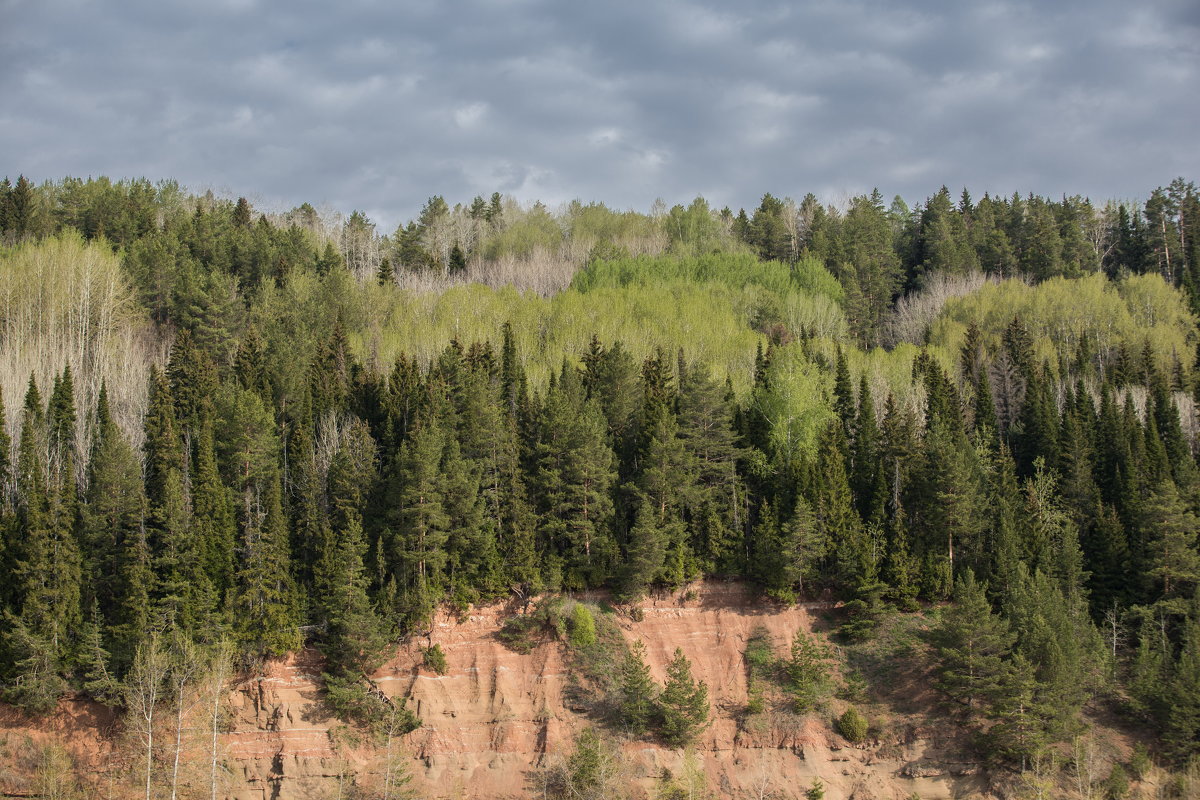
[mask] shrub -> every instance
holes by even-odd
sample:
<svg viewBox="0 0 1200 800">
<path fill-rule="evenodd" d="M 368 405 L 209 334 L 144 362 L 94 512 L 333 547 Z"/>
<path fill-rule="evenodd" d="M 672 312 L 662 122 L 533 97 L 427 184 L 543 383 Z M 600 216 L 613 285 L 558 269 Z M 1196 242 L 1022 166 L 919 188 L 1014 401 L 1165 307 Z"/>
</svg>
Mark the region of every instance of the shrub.
<svg viewBox="0 0 1200 800">
<path fill-rule="evenodd" d="M 577 603 L 573 606 L 570 627 L 570 642 L 573 647 L 581 649 L 593 646 L 597 642 L 595 620 L 590 610 L 582 604 Z"/>
<path fill-rule="evenodd" d="M 860 714 L 856 708 L 852 706 L 838 719 L 837 726 L 839 733 L 848 741 L 852 743 L 860 743 L 866 740 L 869 726 L 866 718 Z"/>
<path fill-rule="evenodd" d="M 749 695 L 746 709 L 747 713 L 752 714 L 762 713 L 765 709 L 765 701 L 762 689 L 758 686 L 752 686 L 749 691 Z"/>
<path fill-rule="evenodd" d="M 1103 783 L 1103 789 L 1106 797 L 1110 800 L 1121 800 L 1129 796 L 1129 777 L 1126 771 L 1122 765 L 1118 763 L 1114 763 L 1108 777 Z"/>
<path fill-rule="evenodd" d="M 1130 771 L 1135 780 L 1140 781 L 1144 779 L 1152 767 L 1152 762 L 1149 754 L 1144 744 L 1139 742 L 1135 746 L 1130 761 Z"/>
<path fill-rule="evenodd" d="M 439 675 L 445 675 L 447 670 L 446 656 L 439 644 L 435 644 L 424 650 L 424 665 L 429 668 Z"/>
<path fill-rule="evenodd" d="M 752 630 L 745 649 L 744 654 L 751 680 L 768 676 L 772 668 L 774 656 L 770 634 L 765 627 L 760 625 Z"/>
</svg>

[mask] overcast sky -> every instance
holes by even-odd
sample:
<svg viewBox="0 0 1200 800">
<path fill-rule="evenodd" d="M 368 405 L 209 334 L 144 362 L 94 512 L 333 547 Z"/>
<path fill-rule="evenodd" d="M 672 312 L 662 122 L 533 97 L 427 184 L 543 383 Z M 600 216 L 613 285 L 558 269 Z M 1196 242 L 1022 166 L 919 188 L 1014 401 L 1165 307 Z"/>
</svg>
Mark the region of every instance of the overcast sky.
<svg viewBox="0 0 1200 800">
<path fill-rule="evenodd" d="M 645 211 L 658 196 L 673 205 L 703 193 L 714 205 L 753 206 L 764 192 L 800 197 L 811 191 L 831 203 L 873 188 L 919 202 L 941 186 L 1002 193 L 1085 194 L 1097 199 L 1142 197 L 1179 174 L 1200 181 L 1200 4 L 1197 0 L 981 2 L 674 2 L 670 0 L 409 2 L 219 0 L 89 2 L 85 0 L 0 0 L 0 173 L 43 179 L 77 176 L 176 178 L 191 189 L 249 196 L 261 208 L 284 210 L 306 201 L 343 211 L 362 209 L 385 229 L 413 216 L 432 193 L 460 202 L 496 191 L 553 205 L 575 198 Z"/>
</svg>

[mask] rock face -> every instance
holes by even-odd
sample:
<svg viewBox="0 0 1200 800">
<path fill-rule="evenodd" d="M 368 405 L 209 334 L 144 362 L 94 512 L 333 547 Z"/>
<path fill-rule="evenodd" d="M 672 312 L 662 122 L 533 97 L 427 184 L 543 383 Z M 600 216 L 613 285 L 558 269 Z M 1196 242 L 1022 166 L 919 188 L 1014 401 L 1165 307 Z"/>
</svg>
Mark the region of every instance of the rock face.
<svg viewBox="0 0 1200 800">
<path fill-rule="evenodd" d="M 850 746 L 821 719 L 763 724 L 750 731 L 738 725 L 749 696 L 743 651 L 753 628 L 763 625 L 782 647 L 799 631 L 811 631 L 810 609 L 795 607 L 782 609 L 753 604 L 741 585 L 706 582 L 681 593 L 644 600 L 639 620 L 620 618 L 624 637 L 645 642 L 651 671 L 660 683 L 677 646 L 691 659 L 694 677 L 707 683 L 714 716 L 695 747 L 711 790 L 719 797 L 799 797 L 816 777 L 824 783 L 828 800 L 898 800 L 982 796 L 974 771 L 944 756 L 930 732 L 861 747 Z M 494 637 L 507 613 L 501 605 L 476 608 L 465 621 L 439 615 L 427 636 L 402 648 L 373 678 L 388 696 L 403 697 L 424 723 L 401 743 L 419 796 L 435 798 L 512 798 L 537 796 L 537 769 L 570 747 L 575 733 L 590 722 L 569 707 L 570 675 L 560 645 L 550 641 L 523 655 L 510 650 Z M 307 650 L 236 686 L 234 724 L 226 739 L 228 761 L 236 768 L 226 795 L 232 800 L 280 800 L 336 795 L 338 782 L 379 780 L 384 769 L 381 752 L 347 739 L 337 720 L 326 717 L 318 698 L 320 663 L 315 653 Z M 632 775 L 649 788 L 665 769 L 680 775 L 683 754 L 648 742 L 627 743 L 622 754 Z M 422 645 L 439 644 L 446 655 L 447 672 L 440 676 L 423 667 Z"/>
</svg>

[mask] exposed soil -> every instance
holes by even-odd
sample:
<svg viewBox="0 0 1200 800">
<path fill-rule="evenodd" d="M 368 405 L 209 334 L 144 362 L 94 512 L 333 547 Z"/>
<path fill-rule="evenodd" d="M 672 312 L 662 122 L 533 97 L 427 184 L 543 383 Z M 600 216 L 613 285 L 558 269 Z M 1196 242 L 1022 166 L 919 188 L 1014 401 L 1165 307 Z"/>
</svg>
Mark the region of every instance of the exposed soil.
<svg viewBox="0 0 1200 800">
<path fill-rule="evenodd" d="M 782 651 L 797 632 L 811 632 L 820 605 L 777 607 L 754 599 L 742 585 L 709 581 L 642 601 L 640 614 L 617 617 L 625 638 L 643 640 L 653 676 L 661 682 L 677 646 L 691 659 L 694 677 L 708 683 L 713 720 L 695 746 L 711 790 L 719 797 L 800 797 L 816 777 L 825 784 L 827 800 L 893 800 L 983 797 L 980 770 L 955 752 L 953 736 L 938 736 L 936 729 L 909 723 L 889 725 L 883 740 L 852 747 L 833 731 L 828 718 L 842 707 L 836 704 L 824 715 L 759 714 L 752 725 L 744 723 L 748 691 L 743 650 L 754 628 L 765 626 Z M 538 768 L 570 748 L 575 733 L 591 722 L 570 695 L 571 677 L 561 644 L 548 640 L 525 655 L 512 651 L 494 636 L 513 609 L 499 604 L 476 608 L 463 620 L 439 614 L 427 635 L 406 644 L 372 677 L 388 696 L 403 697 L 424 723 L 401 742 L 420 795 L 433 798 L 496 798 L 536 796 Z M 231 689 L 232 724 L 222 743 L 231 768 L 223 795 L 231 800 L 288 800 L 339 795 L 338 785 L 378 780 L 383 767 L 382 752 L 355 737 L 354 731 L 329 716 L 320 701 L 320 659 L 315 651 L 307 650 L 268 665 L 262 675 L 241 679 Z M 136 767 L 115 760 L 114 721 L 104 708 L 83 698 L 64 700 L 56 714 L 34 723 L 11 709 L 0 708 L 0 736 L 8 743 L 53 740 L 66 744 L 80 766 L 95 775 L 107 769 L 132 770 Z M 680 774 L 683 754 L 650 741 L 632 741 L 622 747 L 630 774 L 648 788 L 667 770 Z M 423 666 L 422 647 L 438 643 L 446 655 L 447 671 L 439 676 Z M 26 793 L 29 781 L 16 778 L 0 785 L 9 794 Z"/>
</svg>

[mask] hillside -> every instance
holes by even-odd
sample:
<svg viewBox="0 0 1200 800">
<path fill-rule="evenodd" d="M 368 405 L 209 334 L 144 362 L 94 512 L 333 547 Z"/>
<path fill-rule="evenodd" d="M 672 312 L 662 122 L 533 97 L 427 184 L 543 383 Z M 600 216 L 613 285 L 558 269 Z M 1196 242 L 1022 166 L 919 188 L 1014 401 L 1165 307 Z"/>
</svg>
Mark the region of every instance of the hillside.
<svg viewBox="0 0 1200 800">
<path fill-rule="evenodd" d="M 707 583 L 639 603 L 642 621 L 621 617 L 620 628 L 627 640 L 643 639 L 653 677 L 661 683 L 673 650 L 680 646 L 691 661 L 695 676 L 711 687 L 712 722 L 694 745 L 711 793 L 724 797 L 792 797 L 818 777 L 826 786 L 829 799 L 908 798 L 914 793 L 927 800 L 978 794 L 986 782 L 979 765 L 965 760 L 953 737 L 918 715 L 890 715 L 882 737 L 854 747 L 832 730 L 827 720 L 845 704 L 834 699 L 826 712 L 803 717 L 788 714 L 768 715 L 768 723 L 751 732 L 743 724 L 748 695 L 745 647 L 755 628 L 763 625 L 780 645 L 821 626 L 813 615 L 827 612 L 830 603 L 785 608 L 755 602 L 742 584 Z M 461 621 L 439 613 L 426 639 L 406 645 L 371 677 L 389 696 L 404 697 L 424 724 L 401 744 L 421 798 L 497 798 L 538 796 L 538 770 L 571 749 L 574 734 L 592 723 L 572 700 L 572 677 L 561 643 L 550 638 L 527 654 L 515 653 L 495 638 L 512 609 L 496 604 L 474 609 Z M 320 701 L 320 656 L 306 650 L 267 665 L 262 674 L 232 681 L 227 699 L 232 716 L 230 728 L 221 737 L 225 761 L 220 796 L 237 800 L 335 796 L 341 777 L 364 788 L 376 786 L 383 771 L 379 749 L 354 742 L 351 729 L 328 715 Z M 71 750 L 97 786 L 109 785 L 113 797 L 135 796 L 138 789 L 127 780 L 134 760 L 109 717 L 85 701 L 64 701 L 50 722 L 29 726 Z M 633 783 L 652 791 L 664 769 L 681 775 L 684 753 L 651 740 L 625 740 L 620 746 Z M 423 666 L 421 645 L 440 644 L 448 667 L 442 676 Z M 11 710 L 3 715 L 3 738 L 9 748 L 26 730 Z M 26 789 L 10 760 L 5 793 L 18 796 Z M 186 790 L 195 793 L 202 777 L 192 774 Z M 204 761 L 204 753 L 192 750 L 185 761 Z M 169 778 L 163 767 L 155 781 Z"/>
<path fill-rule="evenodd" d="M 312 684 L 284 709 L 260 680 L 253 688 L 255 729 L 329 728 L 338 792 L 383 767 L 384 795 L 391 800 L 402 739 L 422 717 L 434 721 L 409 736 L 437 790 L 473 780 L 438 751 L 471 718 L 497 719 L 456 747 L 513 787 L 538 779 L 552 797 L 600 796 L 661 769 L 620 773 L 616 741 L 700 746 L 699 754 L 846 734 L 872 764 L 941 774 L 908 747 L 937 727 L 953 732 L 958 763 L 986 762 L 989 783 L 1037 796 L 1039 782 L 1119 796 L 1159 764 L 1174 771 L 1168 794 L 1186 796 L 1200 767 L 1200 326 L 1199 193 L 1183 181 L 1151 195 L 1177 204 L 1096 206 L 1080 198 L 951 198 L 944 188 L 917 210 L 862 195 L 839 207 L 765 197 L 752 215 L 695 204 L 649 215 L 571 204 L 557 211 L 504 200 L 453 207 L 434 197 L 420 220 L 382 237 L 362 214 L 324 221 L 309 205 L 279 215 L 149 182 L 68 181 L 38 185 L 0 185 L 0 615 L 0 698 L 36 719 L 83 695 L 111 708 L 125 735 L 110 760 L 122 778 L 170 771 L 173 786 L 221 776 L 226 681 L 290 657 Z M 697 648 L 637 604 L 708 581 L 738 581 L 758 603 L 835 602 L 820 639 L 736 628 L 728 643 Z M 746 784 L 715 756 L 675 763 L 661 794 L 707 769 L 717 791 Z M 471 659 L 444 649 L 426 630 L 447 608 L 463 618 Z M 493 622 L 494 639 L 471 634 L 470 611 L 510 601 L 526 612 Z M 505 748 L 541 737 L 547 755 L 530 770 L 504 761 Z M 269 746 L 249 775 L 288 775 L 287 759 Z M 415 676 L 393 651 L 403 641 L 438 675 Z M 520 700 L 497 688 L 510 667 L 531 687 Z M 819 757 L 770 767 L 793 779 Z M 747 674 L 743 701 L 730 674 L 741 657 Z M 1114 745 L 1114 728 L 1137 728 L 1134 745 Z M 472 698 L 495 694 L 502 705 L 471 711 Z M 69 774 L 60 751 L 42 774 Z M 465 668 L 479 683 L 450 691 Z M 77 702 L 68 716 L 106 713 Z M 705 662 L 722 652 L 725 674 Z"/>
</svg>

